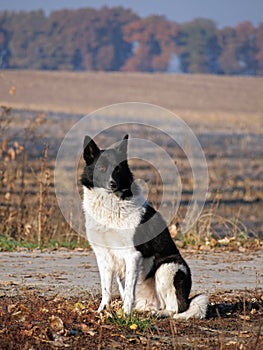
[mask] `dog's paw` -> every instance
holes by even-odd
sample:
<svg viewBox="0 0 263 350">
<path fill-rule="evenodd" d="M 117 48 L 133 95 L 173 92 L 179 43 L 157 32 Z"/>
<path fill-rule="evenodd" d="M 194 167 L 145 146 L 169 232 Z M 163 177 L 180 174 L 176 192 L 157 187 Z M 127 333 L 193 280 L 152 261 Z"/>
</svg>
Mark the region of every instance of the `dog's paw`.
<svg viewBox="0 0 263 350">
<path fill-rule="evenodd" d="M 99 313 L 103 312 L 104 308 L 100 306 L 99 307 L 97 310 L 97 313 Z"/>
<path fill-rule="evenodd" d="M 110 307 L 109 304 L 106 304 L 101 302 L 97 310 L 98 313 L 100 313 L 106 310 L 109 310 Z"/>
<path fill-rule="evenodd" d="M 132 310 L 132 304 L 130 303 L 124 303 L 123 307 L 123 311 L 125 315 L 130 315 Z"/>
<path fill-rule="evenodd" d="M 159 319 L 164 318 L 172 317 L 174 314 L 174 312 L 173 311 L 163 310 L 159 310 L 157 311 L 152 311 L 152 315 L 157 318 Z"/>
</svg>

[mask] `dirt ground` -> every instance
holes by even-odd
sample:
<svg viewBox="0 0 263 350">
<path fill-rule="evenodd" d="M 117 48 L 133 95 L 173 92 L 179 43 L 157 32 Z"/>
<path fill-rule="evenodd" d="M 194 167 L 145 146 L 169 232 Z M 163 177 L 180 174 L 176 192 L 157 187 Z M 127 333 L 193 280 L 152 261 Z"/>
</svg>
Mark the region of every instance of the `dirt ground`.
<svg viewBox="0 0 263 350">
<path fill-rule="evenodd" d="M 99 276 L 94 254 L 90 251 L 67 251 L 41 252 L 36 250 L 32 252 L 25 251 L 19 252 L 0 252 L 0 262 L 2 267 L 0 271 L 0 291 L 10 293 L 17 288 L 43 288 L 50 294 L 58 293 L 64 296 L 79 296 L 86 292 L 99 293 L 100 289 Z M 189 264 L 192 272 L 193 280 L 193 292 L 198 293 L 202 292 L 211 293 L 215 293 L 219 290 L 239 290 L 260 288 L 263 289 L 263 256 L 262 251 L 246 252 L 245 253 L 220 251 L 216 252 L 204 252 L 192 250 L 186 250 L 181 252 Z"/>
<path fill-rule="evenodd" d="M 0 274 L 0 337 L 1 349 L 55 349 L 59 348 L 80 349 L 262 349 L 263 343 L 262 319 L 263 315 L 263 260 L 262 251 L 246 252 L 242 253 L 225 251 L 211 252 L 198 252 L 185 250 L 181 253 L 187 260 L 192 270 L 193 278 L 193 294 L 201 292 L 209 293 L 210 302 L 206 319 L 181 322 L 171 319 L 157 319 L 153 315 L 135 314 L 128 318 L 121 315 L 121 302 L 114 298 L 111 311 L 99 315 L 95 312 L 100 298 L 98 273 L 94 254 L 89 251 L 58 251 L 54 252 L 26 251 L 0 254 L 1 269 Z"/>
</svg>

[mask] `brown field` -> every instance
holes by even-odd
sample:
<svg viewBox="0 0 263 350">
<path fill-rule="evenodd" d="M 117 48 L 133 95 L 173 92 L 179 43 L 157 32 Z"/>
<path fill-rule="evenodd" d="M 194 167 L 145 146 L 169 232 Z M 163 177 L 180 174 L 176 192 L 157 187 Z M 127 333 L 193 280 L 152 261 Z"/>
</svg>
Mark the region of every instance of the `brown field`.
<svg viewBox="0 0 263 350">
<path fill-rule="evenodd" d="M 61 112 L 84 115 L 94 110 L 111 104 L 132 101 L 156 104 L 175 112 L 194 127 L 207 128 L 211 130 L 241 130 L 255 132 L 261 132 L 263 124 L 263 78 L 239 77 L 224 77 L 204 75 L 174 75 L 162 74 L 85 72 L 81 73 L 63 72 L 15 71 L 0 71 L 0 103 L 19 109 Z"/>
<path fill-rule="evenodd" d="M 75 233 L 64 220 L 58 208 L 54 192 L 53 174 L 56 155 L 60 144 L 69 128 L 87 113 L 110 104 L 129 101 L 138 101 L 156 104 L 175 112 L 189 124 L 199 139 L 206 157 L 209 171 L 209 184 L 207 202 L 197 223 L 185 236 L 180 235 L 180 225 L 192 193 L 194 180 L 184 154 L 163 141 L 164 147 L 176 160 L 182 176 L 182 203 L 174 220 L 174 235 L 179 244 L 187 249 L 206 250 L 208 255 L 223 247 L 226 253 L 236 250 L 244 254 L 263 247 L 263 225 L 262 221 L 263 201 L 263 98 L 263 78 L 227 77 L 129 73 L 86 73 L 19 71 L 0 71 L 0 105 L 5 107 L 0 110 L 0 250 L 10 250 L 49 247 L 49 242 L 55 241 L 55 248 L 62 244 L 72 247 L 86 244 L 85 240 Z M 87 296 L 81 302 L 73 296 L 69 298 L 47 296 L 43 291 L 19 289 L 14 286 L 11 294 L 0 292 L 0 340 L 3 349 L 46 349 L 65 348 L 76 349 L 87 348 L 87 344 L 96 349 L 256 349 L 262 349 L 262 290 L 228 291 L 211 295 L 207 320 L 179 323 L 168 319 L 158 320 L 147 315 L 136 315 L 129 320 L 116 313 L 119 306 L 115 305 L 114 312 L 100 317 L 93 313 L 99 298 Z M 149 165 L 139 161 L 132 164 L 136 177 L 146 179 L 150 185 L 149 198 L 158 206 L 161 185 L 155 173 Z M 70 170 L 71 165 L 66 163 L 65 171 Z M 113 140 L 116 134 L 109 135 Z M 100 143 L 107 141 L 102 137 Z M 129 328 L 134 324 L 136 329 Z"/>
</svg>

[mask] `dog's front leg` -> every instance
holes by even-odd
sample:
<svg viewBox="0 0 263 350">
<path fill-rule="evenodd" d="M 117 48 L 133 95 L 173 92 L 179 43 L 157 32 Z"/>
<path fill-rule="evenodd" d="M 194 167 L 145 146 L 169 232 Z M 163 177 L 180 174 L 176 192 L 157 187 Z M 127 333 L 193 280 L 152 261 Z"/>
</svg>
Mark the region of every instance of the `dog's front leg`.
<svg viewBox="0 0 263 350">
<path fill-rule="evenodd" d="M 102 296 L 101 302 L 99 306 L 98 311 L 99 312 L 105 309 L 105 308 L 109 308 L 110 303 L 111 299 L 112 289 L 113 273 L 112 264 L 108 261 L 107 256 L 104 256 L 101 255 L 97 256 L 97 261 L 100 275 Z"/>
<path fill-rule="evenodd" d="M 124 300 L 124 289 L 123 282 L 119 275 L 117 274 L 116 278 L 119 290 L 120 295 L 122 300 Z"/>
<path fill-rule="evenodd" d="M 131 312 L 134 300 L 136 284 L 138 278 L 139 272 L 139 267 L 141 260 L 142 256 L 141 256 L 140 252 L 133 252 L 131 255 L 127 254 L 127 259 L 125 259 L 126 267 L 125 282 L 124 299 L 123 310 L 125 314 L 130 314 Z"/>
</svg>

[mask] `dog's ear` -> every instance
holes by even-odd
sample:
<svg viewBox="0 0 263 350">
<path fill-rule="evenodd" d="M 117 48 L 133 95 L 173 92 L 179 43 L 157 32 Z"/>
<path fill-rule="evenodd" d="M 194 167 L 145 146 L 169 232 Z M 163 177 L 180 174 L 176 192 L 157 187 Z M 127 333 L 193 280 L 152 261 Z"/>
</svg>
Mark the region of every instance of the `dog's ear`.
<svg viewBox="0 0 263 350">
<path fill-rule="evenodd" d="M 83 148 L 84 148 L 83 156 L 86 163 L 88 165 L 92 164 L 97 156 L 100 154 L 100 150 L 98 146 L 96 144 L 93 139 L 92 140 L 89 136 L 85 136 Z"/>
<path fill-rule="evenodd" d="M 116 149 L 121 153 L 126 155 L 127 157 L 127 152 L 128 140 L 129 136 L 127 133 L 123 138 L 119 145 L 118 145 Z"/>
</svg>

